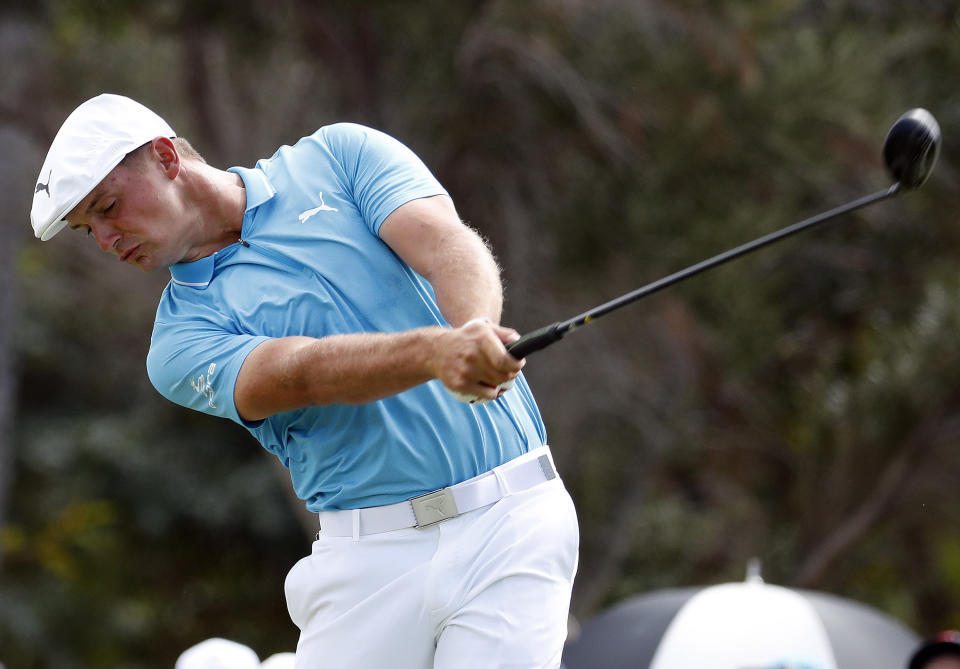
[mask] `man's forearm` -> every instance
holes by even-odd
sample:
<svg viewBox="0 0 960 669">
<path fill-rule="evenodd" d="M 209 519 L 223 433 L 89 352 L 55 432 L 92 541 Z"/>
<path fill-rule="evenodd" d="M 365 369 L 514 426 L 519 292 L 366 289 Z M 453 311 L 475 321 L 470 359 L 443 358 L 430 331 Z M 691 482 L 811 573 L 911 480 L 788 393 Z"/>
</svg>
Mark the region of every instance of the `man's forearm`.
<svg viewBox="0 0 960 669">
<path fill-rule="evenodd" d="M 454 326 L 458 326 L 473 318 L 484 317 L 495 323 L 500 323 L 503 300 L 500 270 L 489 248 L 476 232 L 466 227 L 467 233 L 441 239 L 436 261 L 428 279 L 434 289 L 438 305 L 446 320 Z"/>
<path fill-rule="evenodd" d="M 332 404 L 361 404 L 391 396 L 433 379 L 440 379 L 445 387 L 456 392 L 493 399 L 497 386 L 516 376 L 523 364 L 504 351 L 503 344 L 519 336 L 513 330 L 495 325 L 475 323 L 458 328 L 426 327 L 395 333 L 358 333 L 314 338 L 298 336 L 266 340 L 249 354 L 240 370 L 235 387 L 234 398 L 239 415 L 246 420 L 257 420 L 279 413 L 309 406 Z"/>
<path fill-rule="evenodd" d="M 237 380 L 235 396 L 238 411 L 245 420 L 257 420 L 277 413 L 307 406 L 337 403 L 360 404 L 396 394 L 434 378 L 437 342 L 446 331 L 441 328 L 422 328 L 393 334 L 369 333 L 330 336 L 321 338 L 291 337 L 268 340 L 256 348 L 245 361 Z"/>
</svg>

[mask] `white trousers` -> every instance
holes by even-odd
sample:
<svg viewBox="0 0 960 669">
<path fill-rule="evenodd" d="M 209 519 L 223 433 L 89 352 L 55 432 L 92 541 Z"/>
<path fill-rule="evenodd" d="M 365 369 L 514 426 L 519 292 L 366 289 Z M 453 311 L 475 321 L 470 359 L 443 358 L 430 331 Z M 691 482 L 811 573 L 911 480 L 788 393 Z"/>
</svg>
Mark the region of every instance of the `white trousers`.
<svg viewBox="0 0 960 669">
<path fill-rule="evenodd" d="M 423 529 L 410 528 L 352 538 L 320 535 L 310 555 L 300 560 L 288 574 L 285 586 L 289 614 L 301 632 L 296 654 L 296 669 L 553 669 L 559 666 L 566 633 L 570 596 L 577 565 L 579 541 L 577 521 L 572 502 L 559 477 L 486 506 Z"/>
</svg>

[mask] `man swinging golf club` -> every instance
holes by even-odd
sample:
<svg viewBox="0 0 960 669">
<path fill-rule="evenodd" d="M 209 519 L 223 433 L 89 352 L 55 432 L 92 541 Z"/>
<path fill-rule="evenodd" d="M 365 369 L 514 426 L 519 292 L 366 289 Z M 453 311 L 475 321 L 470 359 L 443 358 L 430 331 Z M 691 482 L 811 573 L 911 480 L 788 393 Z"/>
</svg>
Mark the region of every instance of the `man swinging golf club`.
<svg viewBox="0 0 960 669">
<path fill-rule="evenodd" d="M 36 236 L 46 241 L 66 226 L 93 236 L 100 248 L 145 271 L 169 268 L 172 277 L 159 303 L 147 364 L 150 379 L 162 395 L 181 405 L 235 421 L 246 428 L 289 469 L 294 490 L 319 515 L 320 532 L 311 553 L 292 568 L 285 585 L 289 613 L 301 631 L 296 667 L 439 669 L 558 667 L 579 545 L 574 507 L 554 467 L 541 418 L 518 361 L 505 349 L 519 334 L 499 325 L 502 297 L 498 266 L 480 237 L 461 222 L 447 193 L 413 152 L 395 139 L 366 127 L 344 123 L 327 126 L 248 168 L 218 169 L 209 165 L 155 113 L 127 97 L 105 94 L 82 103 L 63 123 L 40 170 L 30 215 Z"/>
</svg>

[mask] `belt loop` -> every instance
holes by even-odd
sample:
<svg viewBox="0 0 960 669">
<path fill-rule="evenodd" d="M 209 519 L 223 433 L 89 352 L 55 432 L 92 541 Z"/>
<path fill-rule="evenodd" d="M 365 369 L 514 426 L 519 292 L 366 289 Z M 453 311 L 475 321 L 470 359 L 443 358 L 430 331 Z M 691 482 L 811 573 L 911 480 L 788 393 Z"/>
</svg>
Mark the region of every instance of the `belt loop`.
<svg viewBox="0 0 960 669">
<path fill-rule="evenodd" d="M 491 470 L 498 482 L 502 495 L 505 496 L 511 495 L 512 491 L 500 467 L 496 467 Z"/>
<path fill-rule="evenodd" d="M 352 533 L 353 541 L 359 541 L 360 537 L 360 527 L 361 513 L 360 509 L 352 509 Z"/>
</svg>

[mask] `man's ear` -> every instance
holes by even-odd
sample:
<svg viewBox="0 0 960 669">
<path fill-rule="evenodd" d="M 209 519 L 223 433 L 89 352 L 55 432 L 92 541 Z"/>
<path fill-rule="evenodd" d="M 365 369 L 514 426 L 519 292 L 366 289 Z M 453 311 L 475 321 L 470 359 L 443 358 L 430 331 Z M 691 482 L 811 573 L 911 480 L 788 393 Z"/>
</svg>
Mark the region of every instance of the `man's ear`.
<svg viewBox="0 0 960 669">
<path fill-rule="evenodd" d="M 158 163 L 169 178 L 173 179 L 177 177 L 181 168 L 180 156 L 174 144 L 170 138 L 160 136 L 154 139 L 150 143 L 150 151 L 153 157 Z"/>
</svg>

